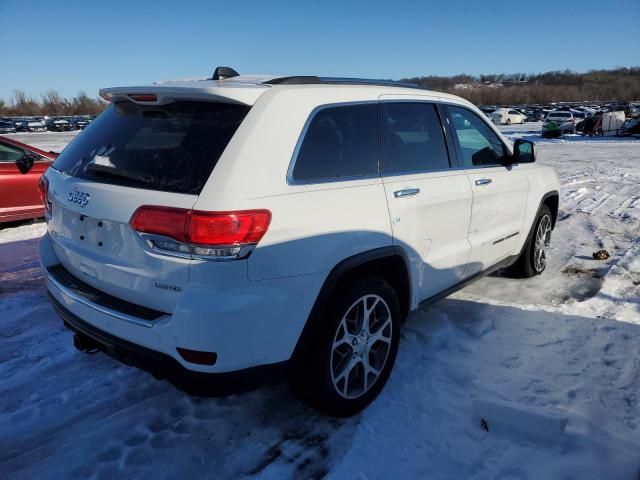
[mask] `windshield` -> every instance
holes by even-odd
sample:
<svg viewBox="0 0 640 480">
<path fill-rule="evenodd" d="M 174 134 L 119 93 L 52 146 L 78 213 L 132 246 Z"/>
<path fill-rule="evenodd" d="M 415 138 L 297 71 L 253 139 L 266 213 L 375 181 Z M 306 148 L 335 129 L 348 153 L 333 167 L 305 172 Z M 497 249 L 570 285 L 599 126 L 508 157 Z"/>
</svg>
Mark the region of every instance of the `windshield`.
<svg viewBox="0 0 640 480">
<path fill-rule="evenodd" d="M 144 106 L 125 101 L 111 106 L 97 118 L 64 150 L 53 164 L 53 168 L 73 176 L 98 182 L 179 193 L 199 194 L 228 143 L 250 109 L 249 106 L 208 102 L 176 102 L 161 106 Z"/>
<path fill-rule="evenodd" d="M 550 118 L 569 118 L 571 117 L 571 113 L 567 112 L 552 112 L 547 116 Z"/>
</svg>

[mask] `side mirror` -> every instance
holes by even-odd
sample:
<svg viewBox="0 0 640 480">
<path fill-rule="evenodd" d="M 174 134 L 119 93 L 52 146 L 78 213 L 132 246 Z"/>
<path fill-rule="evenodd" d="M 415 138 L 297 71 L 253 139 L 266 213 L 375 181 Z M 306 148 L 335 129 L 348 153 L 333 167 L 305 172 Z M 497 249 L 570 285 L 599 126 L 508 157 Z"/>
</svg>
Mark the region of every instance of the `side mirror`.
<svg viewBox="0 0 640 480">
<path fill-rule="evenodd" d="M 535 158 L 534 143 L 530 141 L 521 139 L 517 139 L 514 143 L 513 163 L 531 163 L 535 162 Z"/>
<path fill-rule="evenodd" d="M 34 162 L 34 158 L 30 153 L 25 153 L 24 155 L 15 161 L 16 166 L 22 174 L 26 174 L 33 168 Z"/>
</svg>

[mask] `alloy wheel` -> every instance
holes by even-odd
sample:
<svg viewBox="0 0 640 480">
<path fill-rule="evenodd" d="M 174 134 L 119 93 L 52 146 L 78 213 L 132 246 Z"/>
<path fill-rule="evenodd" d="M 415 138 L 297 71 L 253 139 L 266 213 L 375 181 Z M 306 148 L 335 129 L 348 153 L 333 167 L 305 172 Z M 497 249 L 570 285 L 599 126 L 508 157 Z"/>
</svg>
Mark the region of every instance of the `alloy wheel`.
<svg viewBox="0 0 640 480">
<path fill-rule="evenodd" d="M 540 273 L 546 268 L 546 262 L 547 250 L 550 244 L 551 230 L 551 217 L 546 213 L 540 220 L 536 232 L 534 250 L 534 256 L 533 261 L 536 272 Z"/>
<path fill-rule="evenodd" d="M 356 300 L 347 310 L 339 324 L 333 340 L 330 364 L 332 381 L 335 389 L 342 397 L 349 399 L 359 398 L 372 388 L 379 378 L 387 361 L 391 347 L 393 329 L 391 313 L 388 305 L 380 295 L 365 295 Z"/>
</svg>

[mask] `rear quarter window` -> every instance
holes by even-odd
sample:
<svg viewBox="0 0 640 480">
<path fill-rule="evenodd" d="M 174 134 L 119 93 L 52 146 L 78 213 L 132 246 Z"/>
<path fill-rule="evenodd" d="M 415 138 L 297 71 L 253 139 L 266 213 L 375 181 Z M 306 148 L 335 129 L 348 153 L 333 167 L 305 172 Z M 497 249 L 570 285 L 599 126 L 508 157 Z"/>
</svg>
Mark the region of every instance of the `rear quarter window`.
<svg viewBox="0 0 640 480">
<path fill-rule="evenodd" d="M 323 107 L 312 115 L 298 149 L 294 162 L 291 177 L 294 181 L 326 181 L 377 174 L 378 150 L 378 106 L 374 103 Z"/>
<path fill-rule="evenodd" d="M 249 111 L 249 106 L 208 102 L 176 102 L 161 106 L 143 106 L 130 102 L 120 102 L 111 106 L 97 118 L 73 141 L 67 146 L 53 164 L 53 168 L 73 176 L 98 182 L 185 194 L 199 194 L 229 142 Z"/>
</svg>

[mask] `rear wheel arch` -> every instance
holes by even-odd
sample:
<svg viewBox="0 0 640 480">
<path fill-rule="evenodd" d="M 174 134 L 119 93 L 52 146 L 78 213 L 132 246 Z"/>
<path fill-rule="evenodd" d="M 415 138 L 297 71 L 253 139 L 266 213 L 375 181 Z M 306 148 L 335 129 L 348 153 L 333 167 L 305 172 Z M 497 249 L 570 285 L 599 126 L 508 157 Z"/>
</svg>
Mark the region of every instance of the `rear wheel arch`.
<svg viewBox="0 0 640 480">
<path fill-rule="evenodd" d="M 292 355 L 294 361 L 304 355 L 304 352 L 309 351 L 309 347 L 318 329 L 322 327 L 322 320 L 325 309 L 335 292 L 343 285 L 358 278 L 369 276 L 384 278 L 393 288 L 397 295 L 401 313 L 401 322 L 403 323 L 407 317 L 411 308 L 411 288 L 408 258 L 402 249 L 395 246 L 388 246 L 367 251 L 347 258 L 338 263 L 329 273 L 317 297 Z"/>
</svg>

